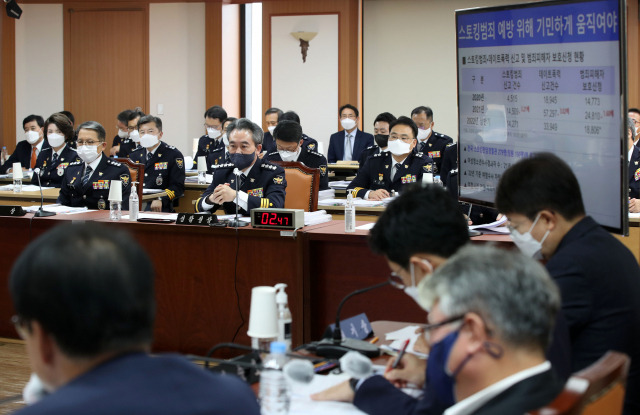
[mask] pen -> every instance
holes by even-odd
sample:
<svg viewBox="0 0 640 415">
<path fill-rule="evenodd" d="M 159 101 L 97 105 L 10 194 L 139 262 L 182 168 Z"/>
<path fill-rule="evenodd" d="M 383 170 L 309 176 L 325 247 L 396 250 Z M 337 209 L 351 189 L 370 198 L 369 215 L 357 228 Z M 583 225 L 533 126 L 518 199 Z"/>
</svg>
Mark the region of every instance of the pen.
<svg viewBox="0 0 640 415">
<path fill-rule="evenodd" d="M 380 338 L 377 337 L 373 338 L 370 342 L 371 344 L 375 344 L 379 339 Z"/>
<path fill-rule="evenodd" d="M 404 344 L 401 350 L 395 361 L 394 361 L 392 365 L 392 369 L 396 369 L 398 365 L 405 353 L 408 346 L 410 342 L 410 339 L 407 339 Z"/>
</svg>

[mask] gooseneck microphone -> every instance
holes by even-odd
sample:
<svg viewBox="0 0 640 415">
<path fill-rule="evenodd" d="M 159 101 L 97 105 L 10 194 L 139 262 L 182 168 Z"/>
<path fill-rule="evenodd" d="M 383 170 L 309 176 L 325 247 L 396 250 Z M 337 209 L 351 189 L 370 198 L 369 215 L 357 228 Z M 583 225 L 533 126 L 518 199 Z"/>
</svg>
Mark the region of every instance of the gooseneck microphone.
<svg viewBox="0 0 640 415">
<path fill-rule="evenodd" d="M 44 211 L 43 208 L 43 196 L 42 187 L 40 179 L 40 172 L 41 172 L 40 168 L 36 168 L 35 170 L 34 168 L 34 174 L 36 175 L 38 182 L 41 198 L 41 205 L 39 209 L 34 215 L 34 217 L 44 217 L 53 216 L 57 214 L 54 212 Z"/>
<path fill-rule="evenodd" d="M 242 227 L 250 225 L 248 222 L 243 222 L 239 220 L 238 213 L 239 208 L 238 204 L 239 198 L 239 182 L 241 173 L 237 167 L 235 167 L 233 173 L 236 177 L 236 189 L 235 206 L 236 204 L 235 211 L 235 219 L 229 222 L 229 225 L 233 227 Z"/>
</svg>

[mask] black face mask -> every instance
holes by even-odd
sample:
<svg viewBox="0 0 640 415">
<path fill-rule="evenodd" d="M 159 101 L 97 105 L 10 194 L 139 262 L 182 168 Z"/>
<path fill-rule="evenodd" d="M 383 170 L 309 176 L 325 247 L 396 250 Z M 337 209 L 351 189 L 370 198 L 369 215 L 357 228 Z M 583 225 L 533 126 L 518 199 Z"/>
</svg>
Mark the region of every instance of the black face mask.
<svg viewBox="0 0 640 415">
<path fill-rule="evenodd" d="M 248 154 L 236 153 L 230 153 L 229 156 L 230 161 L 240 170 L 243 170 L 250 166 L 255 160 L 255 153 Z"/>
<path fill-rule="evenodd" d="M 375 141 L 378 146 L 382 148 L 387 147 L 389 135 L 378 134 L 374 136 Z"/>
</svg>

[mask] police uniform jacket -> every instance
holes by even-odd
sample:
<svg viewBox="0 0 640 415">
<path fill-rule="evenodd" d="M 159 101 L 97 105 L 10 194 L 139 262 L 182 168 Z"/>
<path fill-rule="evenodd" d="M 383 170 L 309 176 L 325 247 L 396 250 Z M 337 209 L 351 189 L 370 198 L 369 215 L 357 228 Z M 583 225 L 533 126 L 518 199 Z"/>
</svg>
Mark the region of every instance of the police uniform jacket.
<svg viewBox="0 0 640 415">
<path fill-rule="evenodd" d="M 207 174 L 213 174 L 213 167 L 220 164 L 229 163 L 229 154 L 226 148 L 223 146 L 215 149 L 207 154 L 206 158 L 207 168 Z"/>
<path fill-rule="evenodd" d="M 172 212 L 173 200 L 184 195 L 185 172 L 184 159 L 182 153 L 174 147 L 167 144 L 161 140 L 159 145 L 155 150 L 150 160 L 147 161 L 147 148 L 140 148 L 131 153 L 130 159 L 135 162 L 140 163 L 145 165 L 145 176 L 143 184 L 143 188 L 154 189 L 163 189 L 168 195 L 162 197 L 162 212 Z"/>
<path fill-rule="evenodd" d="M 23 141 L 18 142 L 14 151 L 8 158 L 6 162 L 0 167 L 0 174 L 6 174 L 8 169 L 12 168 L 14 163 L 20 162 L 23 168 L 30 169 L 31 160 L 32 146 L 25 140 L 21 140 Z M 41 148 L 41 152 L 45 149 L 50 147 L 50 146 L 45 138 Z"/>
<path fill-rule="evenodd" d="M 128 158 L 133 151 L 139 147 L 138 143 L 129 138 L 120 138 L 117 134 L 113 140 L 112 146 L 120 146 L 119 150 L 116 154 L 117 157 L 121 157 Z"/>
<path fill-rule="evenodd" d="M 202 135 L 199 140 L 197 152 L 193 160 L 193 168 L 196 169 L 198 157 L 203 156 L 207 156 L 211 152 L 219 148 L 225 148 L 223 140 L 221 135 L 218 139 L 211 138 L 207 135 Z"/>
<path fill-rule="evenodd" d="M 634 145 L 632 154 L 631 158 L 629 162 L 629 198 L 640 198 L 640 149 Z"/>
<path fill-rule="evenodd" d="M 366 148 L 362 153 L 358 161 L 359 161 L 359 168 L 362 168 L 367 159 L 372 156 L 380 153 L 381 152 L 381 148 L 377 145 L 373 145 Z"/>
<path fill-rule="evenodd" d="M 447 145 L 448 144 L 453 142 L 452 138 L 446 135 L 433 131 L 428 139 L 423 144 L 419 141 L 415 148 L 415 152 L 421 152 L 427 155 L 433 159 L 439 171 L 441 171 L 442 159 L 444 155 L 444 151 Z"/>
<path fill-rule="evenodd" d="M 257 160 L 250 170 L 243 184 L 239 186 L 239 190 L 248 193 L 248 211 L 257 208 L 284 208 L 286 182 L 284 169 L 279 166 L 259 160 Z M 236 165 L 230 163 L 214 166 L 213 181 L 202 195 L 196 202 L 196 212 L 201 212 L 205 211 L 202 202 L 206 200 L 214 191 L 218 185 L 228 183 L 235 191 L 236 185 L 236 177 L 233 172 Z M 222 205 L 226 214 L 230 214 L 235 213 L 235 202 L 227 202 Z M 244 215 L 249 214 L 245 210 L 240 208 L 238 212 Z M 215 211 L 219 209 L 221 205 L 214 205 L 211 211 Z"/>
<path fill-rule="evenodd" d="M 381 153 L 370 157 L 365 163 L 362 169 L 359 169 L 357 176 L 349 185 L 347 190 L 351 190 L 354 197 L 364 198 L 367 192 L 380 189 L 384 189 L 391 193 L 392 190 L 399 192 L 406 186 L 415 183 L 421 183 L 423 173 L 430 173 L 434 171 L 434 164 L 432 159 L 424 154 L 411 152 L 397 170 L 393 180 L 391 178 L 391 169 L 396 163 L 389 151 L 384 151 Z"/>
<path fill-rule="evenodd" d="M 309 150 L 303 146 L 301 146 L 301 151 L 296 161 L 303 163 L 306 167 L 316 168 L 320 170 L 320 177 L 319 190 L 325 190 L 329 189 L 328 183 L 327 166 L 327 160 L 323 155 L 315 151 Z M 282 161 L 280 154 L 276 151 L 267 154 L 267 161 Z"/>
<path fill-rule="evenodd" d="M 75 150 L 68 145 L 65 146 L 61 153 L 54 163 L 53 158 L 54 151 L 51 147 L 42 150 L 38 156 L 36 164 L 36 168 L 40 168 L 40 181 L 42 186 L 47 187 L 56 187 L 60 189 L 66 167 L 67 168 L 72 162 L 80 161 Z M 38 184 L 36 174 L 34 173 L 31 180 L 33 184 Z"/>
<path fill-rule="evenodd" d="M 262 147 L 262 151 L 269 153 L 277 151 L 275 140 L 269 131 L 264 132 Z M 316 151 L 318 150 L 318 145 L 317 140 L 310 137 L 303 133 L 302 138 L 303 141 L 302 146 L 309 150 Z"/>
<path fill-rule="evenodd" d="M 92 173 L 86 185 L 83 186 L 82 179 L 85 169 L 85 163 L 81 161 L 72 163 L 66 168 L 63 178 L 57 203 L 68 206 L 75 207 L 80 207 L 85 206 L 91 209 L 109 209 L 109 203 L 108 198 L 111 180 L 118 180 L 122 181 L 122 210 L 128 210 L 128 204 L 131 187 L 129 169 L 124 165 L 102 154 L 101 159 L 97 167 Z"/>
</svg>

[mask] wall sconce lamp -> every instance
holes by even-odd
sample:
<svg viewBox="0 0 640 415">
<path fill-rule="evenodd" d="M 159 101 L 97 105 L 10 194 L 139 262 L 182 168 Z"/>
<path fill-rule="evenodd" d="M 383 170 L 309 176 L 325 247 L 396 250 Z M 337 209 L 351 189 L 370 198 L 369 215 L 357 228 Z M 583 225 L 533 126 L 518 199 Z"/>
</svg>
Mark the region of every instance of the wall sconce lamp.
<svg viewBox="0 0 640 415">
<path fill-rule="evenodd" d="M 309 43 L 312 39 L 316 37 L 317 32 L 307 32 L 300 31 L 296 32 L 292 32 L 291 35 L 296 39 L 300 41 L 301 52 L 303 61 L 303 63 L 306 62 L 307 52 L 309 47 Z"/>
</svg>

